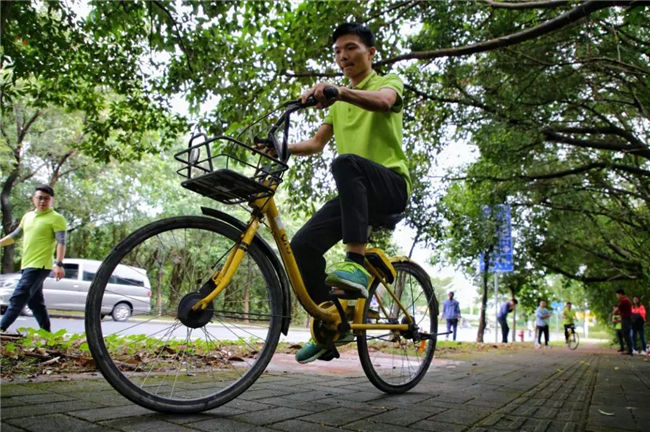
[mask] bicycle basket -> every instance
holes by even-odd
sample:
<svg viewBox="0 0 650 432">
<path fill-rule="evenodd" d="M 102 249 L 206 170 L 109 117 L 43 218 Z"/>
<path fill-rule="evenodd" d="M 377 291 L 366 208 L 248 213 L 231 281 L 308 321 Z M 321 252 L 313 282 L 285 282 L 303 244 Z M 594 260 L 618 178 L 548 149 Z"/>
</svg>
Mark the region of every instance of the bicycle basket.
<svg viewBox="0 0 650 432">
<path fill-rule="evenodd" d="M 281 184 L 283 172 L 287 170 L 288 166 L 280 161 L 230 137 L 224 136 L 209 139 L 203 134 L 192 136 L 187 149 L 175 154 L 175 158 L 183 165 L 176 172 L 185 179 L 180 185 L 202 195 L 227 204 L 234 204 L 253 201 L 257 199 L 273 196 L 276 185 Z M 198 137 L 203 137 L 204 141 L 198 144 L 192 144 Z"/>
</svg>

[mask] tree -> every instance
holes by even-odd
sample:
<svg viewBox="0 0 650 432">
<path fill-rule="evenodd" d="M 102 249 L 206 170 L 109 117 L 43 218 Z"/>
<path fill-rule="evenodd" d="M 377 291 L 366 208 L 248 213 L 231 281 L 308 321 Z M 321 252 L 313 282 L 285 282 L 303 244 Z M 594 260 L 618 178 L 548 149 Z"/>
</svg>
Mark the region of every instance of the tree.
<svg viewBox="0 0 650 432">
<path fill-rule="evenodd" d="M 150 99 L 142 80 L 143 75 L 136 73 L 142 48 L 125 44 L 113 45 L 119 35 L 97 32 L 91 37 L 90 28 L 82 21 L 76 21 L 75 15 L 63 3 L 9 2 L 0 4 L 0 26 L 3 43 L 0 53 L 0 71 L 1 153 L 10 157 L 3 158 L 2 190 L 0 194 L 0 206 L 2 210 L 2 228 L 6 234 L 16 226 L 10 197 L 15 186 L 37 176 L 44 178 L 43 168 L 49 168 L 47 182 L 53 185 L 71 169 L 68 162 L 81 152 L 103 161 L 115 158 L 126 160 L 139 157 L 145 152 L 155 152 L 170 145 L 183 124 L 182 119 L 168 114 L 166 106 Z M 77 114 L 81 130 L 72 138 L 55 136 L 56 142 L 35 142 L 39 135 L 31 132 L 51 111 L 64 110 Z M 34 145 L 42 149 L 48 148 L 42 166 L 26 163 L 32 156 Z M 3 249 L 2 271 L 10 271 L 13 266 L 13 247 Z"/>
</svg>

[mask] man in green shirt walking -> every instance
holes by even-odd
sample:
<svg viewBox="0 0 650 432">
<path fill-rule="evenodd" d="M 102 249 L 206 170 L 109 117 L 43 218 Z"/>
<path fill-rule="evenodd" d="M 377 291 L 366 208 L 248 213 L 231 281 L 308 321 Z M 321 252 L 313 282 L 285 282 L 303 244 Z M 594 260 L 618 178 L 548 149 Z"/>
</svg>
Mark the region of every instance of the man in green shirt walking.
<svg viewBox="0 0 650 432">
<path fill-rule="evenodd" d="M 324 82 L 317 84 L 302 95 L 303 103 L 311 95 L 318 101 L 317 108 L 329 108 L 329 112 L 314 136 L 307 140 L 289 145 L 289 151 L 295 155 L 308 155 L 320 153 L 331 139 L 335 138 L 338 155 L 333 162 L 331 169 L 339 195 L 325 204 L 294 236 L 291 243 L 302 276 L 309 293 L 317 304 L 329 299 L 329 286 L 350 297 L 368 297 L 369 275 L 363 266 L 369 226 L 373 216 L 400 213 L 405 209 L 411 184 L 405 156 L 402 150 L 402 99 L 403 83 L 395 74 L 380 76 L 371 68 L 376 51 L 374 34 L 366 27 L 352 22 L 338 26 L 332 37 L 336 62 L 349 82 L 347 86 L 337 86 Z M 327 352 L 327 348 L 312 340 L 297 353 L 296 358 L 302 364 L 318 359 Z M 337 264 L 326 275 L 324 253 L 341 240 L 346 248 L 346 259 Z M 334 100 L 326 98 L 324 90 L 329 86 L 337 87 L 338 93 Z"/>
<path fill-rule="evenodd" d="M 25 305 L 29 306 L 41 328 L 50 331 L 50 319 L 44 301 L 42 290 L 44 281 L 51 270 L 58 281 L 64 276 L 63 261 L 65 253 L 66 235 L 66 222 L 63 216 L 51 209 L 55 191 L 48 185 L 43 184 L 36 187 L 32 200 L 36 209 L 24 215 L 18 228 L 8 235 L 0 239 L 0 246 L 6 246 L 14 243 L 16 238 L 22 233 L 24 234 L 21 268 L 22 275 L 9 302 L 9 305 L 0 323 L 0 331 L 6 331 L 19 315 Z M 52 257 L 56 248 L 56 260 L 53 268 Z"/>
</svg>

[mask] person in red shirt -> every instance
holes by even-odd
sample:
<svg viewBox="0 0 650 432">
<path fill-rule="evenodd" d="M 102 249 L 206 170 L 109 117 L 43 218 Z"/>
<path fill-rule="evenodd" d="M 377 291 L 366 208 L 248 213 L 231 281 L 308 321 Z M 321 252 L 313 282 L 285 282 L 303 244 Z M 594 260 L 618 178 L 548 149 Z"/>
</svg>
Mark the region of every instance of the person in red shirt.
<svg viewBox="0 0 650 432">
<path fill-rule="evenodd" d="M 617 308 L 621 317 L 622 330 L 623 336 L 626 342 L 627 348 L 627 352 L 620 353 L 622 354 L 633 355 L 633 351 L 631 337 L 630 333 L 632 328 L 631 322 L 632 308 L 632 304 L 629 299 L 625 294 L 623 289 L 619 289 L 616 291 L 616 295 L 619 301 Z"/>
<path fill-rule="evenodd" d="M 640 343 L 639 352 L 643 354 L 647 353 L 647 348 L 644 330 L 644 326 L 646 319 L 646 311 L 644 305 L 640 302 L 640 298 L 634 295 L 631 310 L 631 318 L 632 328 L 631 339 L 633 347 L 636 349 L 636 340 L 638 334 Z"/>
</svg>

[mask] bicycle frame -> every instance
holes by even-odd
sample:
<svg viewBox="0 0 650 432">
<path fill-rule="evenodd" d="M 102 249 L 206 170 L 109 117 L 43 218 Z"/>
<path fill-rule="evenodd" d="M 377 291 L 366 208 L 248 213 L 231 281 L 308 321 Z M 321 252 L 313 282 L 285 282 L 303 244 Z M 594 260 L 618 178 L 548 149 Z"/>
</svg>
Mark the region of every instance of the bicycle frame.
<svg viewBox="0 0 650 432">
<path fill-rule="evenodd" d="M 293 290 L 299 301 L 309 315 L 328 324 L 332 329 L 336 329 L 341 320 L 341 316 L 335 308 L 323 308 L 316 304 L 308 293 L 301 275 L 291 247 L 290 242 L 273 196 L 259 199 L 250 204 L 252 208 L 251 216 L 246 229 L 243 233 L 239 242 L 229 254 L 224 265 L 211 277 L 216 287 L 206 296 L 193 305 L 192 310 L 205 309 L 216 297 L 226 289 L 259 229 L 261 218 L 266 218 L 279 251 L 286 272 Z M 366 267 L 374 278 L 378 280 L 390 294 L 400 309 L 409 320 L 409 324 L 372 324 L 362 323 L 365 299 L 358 299 L 355 305 L 353 321 L 350 325 L 351 330 L 396 330 L 407 331 L 414 321 L 408 311 L 401 303 L 390 287 L 385 281 L 379 271 L 366 261 Z"/>
</svg>

